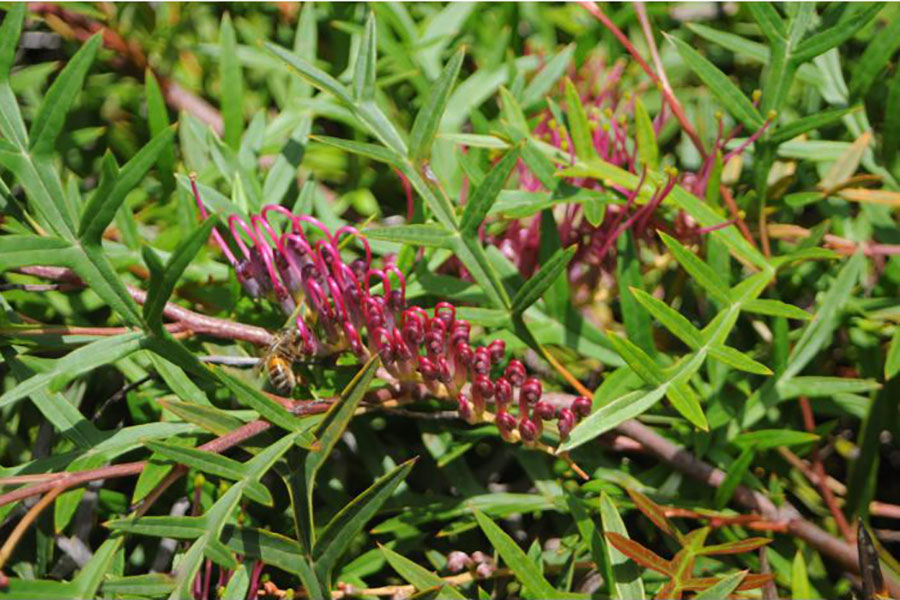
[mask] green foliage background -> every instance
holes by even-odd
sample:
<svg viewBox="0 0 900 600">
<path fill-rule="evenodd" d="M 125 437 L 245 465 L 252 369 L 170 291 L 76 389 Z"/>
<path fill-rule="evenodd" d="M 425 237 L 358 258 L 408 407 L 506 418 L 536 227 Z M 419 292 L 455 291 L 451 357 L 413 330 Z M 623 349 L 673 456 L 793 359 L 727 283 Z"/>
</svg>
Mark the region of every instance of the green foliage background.
<svg viewBox="0 0 900 600">
<path fill-rule="evenodd" d="M 891 523 L 871 502 L 897 503 L 897 374 L 900 370 L 898 184 L 900 176 L 900 7 L 880 4 L 651 4 L 646 7 L 669 81 L 703 147 L 715 158 L 718 126 L 764 132 L 735 163 L 714 162 L 712 178 L 731 190 L 747 239 L 715 184 L 700 198 L 678 185 L 656 213 L 666 231 L 637 243 L 627 235 L 602 285 L 584 290 L 565 277 L 576 250 L 562 248 L 553 228 L 573 202 L 600 214 L 624 195 L 575 191 L 571 178 L 634 192 L 641 205 L 667 180 L 667 169 L 697 173 L 704 159 L 674 117 L 657 133 L 649 123 L 661 110 L 663 95 L 606 27 L 579 4 L 71 4 L 34 7 L 5 3 L 0 41 L 0 235 L 2 388 L 0 416 L 0 493 L 23 483 L 9 478 L 150 460 L 138 476 L 65 491 L 38 518 L 6 559 L 0 597 L 198 597 L 192 585 L 207 562 L 235 571 L 224 596 L 243 597 L 251 586 L 253 559 L 276 587 L 320 598 L 343 583 L 359 590 L 410 583 L 422 597 L 632 597 L 666 591 L 690 595 L 689 577 L 717 577 L 708 597 L 727 594 L 762 568 L 758 551 L 720 554 L 702 548 L 770 537 L 763 553 L 782 597 L 849 597 L 852 587 L 829 554 L 800 536 L 731 524 L 685 535 L 699 519 L 651 519 L 655 504 L 734 516 L 747 510 L 732 497 L 741 483 L 839 537 L 843 533 L 818 489 L 790 457 L 822 457 L 847 520 L 890 530 Z M 593 392 L 594 411 L 561 446 L 591 478 L 583 482 L 562 458 L 502 441 L 495 428 L 446 418 L 447 404 L 425 399 L 402 413 L 376 410 L 353 416 L 367 390 L 381 386 L 375 364 L 309 365 L 300 398 L 341 396 L 328 415 L 298 419 L 259 391 L 264 381 L 253 371 L 201 365 L 200 355 L 259 356 L 253 344 L 198 335 L 177 341 L 162 325 L 166 300 L 215 317 L 277 330 L 285 318 L 274 304 L 247 299 L 208 233 L 230 214 L 252 214 L 271 202 L 315 216 L 332 229 L 351 223 L 365 232 L 377 256 L 396 255 L 415 305 L 454 301 L 484 342 L 498 337 L 541 374 L 545 391 L 576 393 L 572 379 Z M 581 84 L 597 57 L 624 70 L 616 89 L 637 104 L 624 112 L 646 179 L 602 160 L 591 145 L 588 113 L 566 76 Z M 686 452 L 726 472 L 720 487 L 703 485 L 649 452 L 621 452 L 609 437 L 634 418 Z M 477 231 L 502 234 L 510 221 L 542 215 L 541 266 L 528 280 Z M 504 569 L 500 576 L 443 588 L 450 550 L 490 553 Z M 260 416 L 278 426 L 219 456 L 195 448 Z M 21 287 L 46 281 L 18 270 L 35 265 L 71 268 L 87 287 L 37 291 Z M 618 534 L 690 571 L 664 575 L 626 557 L 608 534 Z M 651 53 L 633 5 L 602 7 L 648 61 Z M 532 134 L 539 115 L 551 111 L 572 135 L 572 152 L 551 147 Z M 189 470 L 141 517 L 133 510 L 177 463 Z M 0 539 L 8 538 L 31 504 L 0 504 Z M 189 188 L 192 171 L 215 217 L 201 223 Z M 541 177 L 542 191 L 524 194 L 518 164 Z M 879 553 L 888 579 L 896 576 L 889 535 Z M 157 567 L 162 538 L 178 538 L 175 555 Z M 679 237 L 675 222 L 685 218 L 706 233 Z M 410 182 L 416 202 L 410 222 L 400 174 Z M 816 430 L 805 428 L 800 398 L 812 404 Z M 186 496 L 196 508 L 188 517 L 169 512 Z M 35 324 L 88 328 L 35 334 Z M 445 267 L 451 257 L 466 269 L 467 279 Z M 148 290 L 139 306 L 126 286 Z M 96 335 L 106 327 L 128 327 L 115 335 Z"/>
</svg>

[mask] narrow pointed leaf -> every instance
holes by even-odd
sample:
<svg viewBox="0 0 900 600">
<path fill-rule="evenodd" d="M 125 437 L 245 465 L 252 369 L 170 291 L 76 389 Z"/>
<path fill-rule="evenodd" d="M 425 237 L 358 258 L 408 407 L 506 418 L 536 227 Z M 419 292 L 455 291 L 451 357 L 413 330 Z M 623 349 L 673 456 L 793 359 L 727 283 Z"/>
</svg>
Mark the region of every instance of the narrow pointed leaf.
<svg viewBox="0 0 900 600">
<path fill-rule="evenodd" d="M 93 62 L 102 41 L 101 34 L 94 34 L 76 53 L 54 81 L 44 96 L 30 130 L 31 150 L 34 154 L 47 154 L 52 152 L 56 141 L 65 123 L 66 117 L 73 103 L 82 89 L 85 77 Z"/>
<path fill-rule="evenodd" d="M 376 67 L 376 43 L 375 20 L 374 12 L 370 11 L 368 15 L 363 35 L 359 45 L 358 52 L 355 63 L 353 78 L 353 91 L 356 101 L 370 101 L 374 99 L 375 93 Z"/>
<path fill-rule="evenodd" d="M 664 559 L 649 549 L 634 541 L 622 535 L 612 532 L 606 532 L 606 539 L 619 551 L 641 566 L 645 567 L 666 575 L 675 576 L 675 571 L 671 562 Z"/>
<path fill-rule="evenodd" d="M 747 575 L 747 571 L 741 571 L 728 575 L 724 577 L 718 582 L 694 596 L 694 600 L 717 600 L 730 597 Z"/>
<path fill-rule="evenodd" d="M 717 300 L 724 304 L 730 304 L 729 288 L 725 280 L 710 266 L 674 238 L 663 232 L 659 232 L 660 237 L 672 253 L 674 257 L 696 283 Z"/>
<path fill-rule="evenodd" d="M 771 375 L 772 371 L 764 365 L 754 360 L 745 354 L 733 348 L 722 345 L 717 346 L 710 346 L 708 349 L 709 355 L 713 358 L 732 367 L 742 371 L 764 375 Z"/>
<path fill-rule="evenodd" d="M 565 95 L 569 128 L 576 156 L 581 160 L 588 161 L 596 157 L 597 152 L 594 146 L 590 123 L 578 91 L 570 79 L 566 78 L 565 83 Z"/>
<path fill-rule="evenodd" d="M 219 33 L 220 54 L 219 73 L 221 92 L 222 119 L 224 124 L 224 140 L 232 149 L 237 150 L 240 146 L 244 126 L 243 111 L 243 78 L 236 50 L 236 36 L 230 15 L 227 11 L 222 18 Z"/>
<path fill-rule="evenodd" d="M 664 327 L 681 340 L 690 348 L 695 349 L 699 347 L 701 340 L 701 332 L 696 328 L 682 315 L 661 301 L 641 290 L 634 288 L 632 292 L 638 302 L 654 316 Z"/>
<path fill-rule="evenodd" d="M 460 228 L 463 235 L 475 235 L 487 216 L 509 176 L 519 159 L 520 152 L 517 146 L 511 150 L 488 172 L 483 181 L 472 194 L 467 204 L 461 220 Z"/>
<path fill-rule="evenodd" d="M 461 600 L 466 597 L 436 574 L 385 546 L 379 546 L 379 549 L 393 569 L 405 580 L 419 591 L 423 591 L 439 587 L 441 593 L 440 597 L 446 597 Z"/>
<path fill-rule="evenodd" d="M 655 132 L 651 119 L 640 97 L 635 97 L 635 113 L 634 115 L 638 153 L 641 162 L 649 171 L 653 172 L 659 170 L 659 150 Z"/>
<path fill-rule="evenodd" d="M 541 267 L 537 273 L 523 285 L 512 300 L 512 312 L 520 314 L 540 299 L 543 295 L 557 279 L 564 274 L 568 265 L 575 253 L 575 247 L 557 250 Z"/>
<path fill-rule="evenodd" d="M 634 598 L 645 598 L 643 583 L 637 568 L 633 562 L 613 545 L 607 542 L 606 549 L 612 569 L 614 580 L 612 588 L 613 596 L 619 600 L 628 600 Z M 600 496 L 600 511 L 602 527 L 605 534 L 615 533 L 628 540 L 628 534 L 621 516 L 619 509 L 605 492 Z"/>
<path fill-rule="evenodd" d="M 726 110 L 752 132 L 760 128 L 765 121 L 750 101 L 724 73 L 685 42 L 673 36 L 667 35 L 667 39 L 674 45 L 684 61 L 718 99 Z"/>
<path fill-rule="evenodd" d="M 810 60 L 852 38 L 855 34 L 878 14 L 884 6 L 883 1 L 853 5 L 848 10 L 849 15 L 842 18 L 833 26 L 804 40 L 797 46 L 793 59 L 795 63 L 799 64 Z"/>
</svg>

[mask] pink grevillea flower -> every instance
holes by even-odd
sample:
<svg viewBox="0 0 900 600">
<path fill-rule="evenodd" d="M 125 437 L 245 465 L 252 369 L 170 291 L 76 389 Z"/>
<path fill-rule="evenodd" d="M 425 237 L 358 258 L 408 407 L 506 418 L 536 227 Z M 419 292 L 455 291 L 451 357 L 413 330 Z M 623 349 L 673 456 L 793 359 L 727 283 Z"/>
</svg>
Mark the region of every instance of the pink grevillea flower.
<svg viewBox="0 0 900 600">
<path fill-rule="evenodd" d="M 505 342 L 497 339 L 482 347 L 470 344 L 471 324 L 457 316 L 455 305 L 440 301 L 431 312 L 407 302 L 405 275 L 392 263 L 379 268 L 373 267 L 371 247 L 354 227 L 346 226 L 333 233 L 323 224 L 309 215 L 296 215 L 281 206 L 268 205 L 248 220 L 237 214 L 227 218 L 231 240 L 238 250 L 236 255 L 218 230 L 212 235 L 233 267 L 244 289 L 254 298 L 267 298 L 292 316 L 302 354 L 311 357 L 349 352 L 364 360 L 377 353 L 385 369 L 399 382 L 424 384 L 437 396 L 446 396 L 456 402 L 460 417 L 474 424 L 485 420 L 490 407 L 496 408 L 496 423 L 503 437 L 509 440 L 515 428 L 525 443 L 536 442 L 546 421 L 560 419 L 560 431 L 570 432 L 569 412 L 581 420 L 587 413 L 576 409 L 577 401 L 558 412 L 547 403 L 541 403 L 542 387 L 539 379 L 528 377 L 524 365 L 516 359 L 507 361 Z M 362 246 L 364 257 L 347 261 L 341 243 L 354 239 Z M 202 215 L 207 214 L 195 184 L 194 194 Z M 509 408 L 518 405 L 517 418 L 510 415 Z"/>
</svg>

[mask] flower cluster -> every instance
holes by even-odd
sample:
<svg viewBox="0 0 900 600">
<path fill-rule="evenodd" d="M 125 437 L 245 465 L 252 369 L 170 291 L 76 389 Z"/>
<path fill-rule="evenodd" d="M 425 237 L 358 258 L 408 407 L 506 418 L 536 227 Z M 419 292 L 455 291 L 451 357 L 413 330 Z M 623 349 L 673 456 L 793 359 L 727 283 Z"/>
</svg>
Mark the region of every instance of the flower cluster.
<svg viewBox="0 0 900 600">
<path fill-rule="evenodd" d="M 445 396 L 456 401 L 460 417 L 473 424 L 491 419 L 486 412 L 489 403 L 495 408 L 494 421 L 504 439 L 537 442 L 547 421 L 556 419 L 559 433 L 564 439 L 580 419 L 590 414 L 591 400 L 581 396 L 567 406 L 558 408 L 542 400 L 542 384 L 536 377 L 529 377 L 521 360 L 506 360 L 505 342 L 496 339 L 485 346 L 473 346 L 470 339 L 471 324 L 456 315 L 456 308 L 448 302 L 439 302 L 430 315 L 424 308 L 407 304 L 405 276 L 391 263 L 380 269 L 372 267 L 372 253 L 367 241 L 350 225 L 333 232 L 309 215 L 296 215 L 279 205 L 268 205 L 248 220 L 233 214 L 228 219 L 230 235 L 240 253 L 237 257 L 217 230 L 213 234 L 245 290 L 255 298 L 268 298 L 293 317 L 301 356 L 318 356 L 349 351 L 364 361 L 376 353 L 391 376 L 403 383 L 421 383 L 437 396 Z M 358 239 L 366 254 L 347 263 L 341 253 L 341 243 L 348 235 Z M 202 216 L 207 214 L 195 184 L 194 193 Z M 510 411 L 516 406 L 517 417 Z"/>
<path fill-rule="evenodd" d="M 483 552 L 479 551 L 474 552 L 470 555 L 462 551 L 454 550 L 447 555 L 447 569 L 455 574 L 465 570 L 472 571 L 477 578 L 489 578 L 496 570 L 496 564 L 491 556 Z"/>
</svg>

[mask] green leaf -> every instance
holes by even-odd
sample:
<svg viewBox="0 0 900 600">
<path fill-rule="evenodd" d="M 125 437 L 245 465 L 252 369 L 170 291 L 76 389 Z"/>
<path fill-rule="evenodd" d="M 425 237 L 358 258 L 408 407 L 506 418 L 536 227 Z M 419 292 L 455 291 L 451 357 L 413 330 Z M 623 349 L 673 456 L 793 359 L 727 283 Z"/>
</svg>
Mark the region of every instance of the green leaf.
<svg viewBox="0 0 900 600">
<path fill-rule="evenodd" d="M 884 368 L 885 380 L 890 380 L 900 372 L 900 325 L 895 330 L 889 345 Z"/>
<path fill-rule="evenodd" d="M 754 360 L 745 354 L 731 347 L 721 345 L 719 346 L 710 346 L 708 352 L 711 357 L 736 369 L 751 373 L 763 375 L 771 375 L 772 371 L 764 365 Z"/>
<path fill-rule="evenodd" d="M 716 600 L 731 597 L 732 593 L 736 590 L 749 571 L 740 571 L 735 573 L 725 576 L 715 584 L 706 589 L 694 596 L 694 600 Z M 750 3 L 751 6 L 756 3 Z"/>
<path fill-rule="evenodd" d="M 698 397 L 688 383 L 674 383 L 667 388 L 666 396 L 676 410 L 698 428 L 704 431 L 708 431 L 709 427 Z"/>
<path fill-rule="evenodd" d="M 145 72 L 145 93 L 149 128 L 152 136 L 156 136 L 166 130 L 170 125 L 168 113 L 162 91 L 152 70 L 148 68 Z M 165 148 L 161 153 L 157 161 L 157 165 L 163 175 L 167 186 L 166 190 L 171 190 L 174 184 L 175 150 L 174 144 Z"/>
<path fill-rule="evenodd" d="M 7 10 L 2 25 L 0 25 L 0 82 L 4 83 L 8 82 L 11 69 L 14 63 L 20 35 L 25 16 L 26 16 L 27 6 L 23 4 L 13 3 Z"/>
<path fill-rule="evenodd" d="M 231 575 L 222 595 L 223 598 L 246 598 L 249 590 L 250 582 L 250 577 L 245 563 L 241 563 L 238 567 Z"/>
<path fill-rule="evenodd" d="M 769 2 L 751 2 L 746 5 L 753 17 L 757 22 L 763 34 L 772 42 L 786 39 L 788 35 L 787 29 L 776 8 Z"/>
<path fill-rule="evenodd" d="M 463 236 L 475 235 L 487 216 L 510 174 L 519 160 L 520 150 L 516 147 L 506 153 L 502 159 L 495 164 L 472 194 L 466 206 L 461 220 L 460 231 Z"/>
<path fill-rule="evenodd" d="M 353 79 L 353 95 L 357 101 L 373 101 L 375 94 L 376 68 L 376 43 L 375 20 L 374 12 L 369 11 L 363 35 L 359 45 L 354 68 Z"/>
<path fill-rule="evenodd" d="M 607 542 L 605 546 L 608 557 L 608 561 L 612 566 L 614 580 L 610 590 L 614 598 L 621 600 L 627 600 L 646 597 L 642 580 L 634 562 L 616 548 Z M 621 516 L 621 512 L 605 492 L 600 495 L 600 514 L 604 533 L 616 533 L 628 539 L 628 533 Z"/>
<path fill-rule="evenodd" d="M 233 392 L 239 401 L 257 412 L 261 417 L 276 426 L 294 432 L 305 432 L 304 438 L 301 443 L 308 447 L 313 442 L 308 432 L 309 424 L 289 412 L 279 404 L 246 382 L 219 369 L 215 371 L 217 378 Z"/>
<path fill-rule="evenodd" d="M 575 247 L 559 249 L 540 267 L 539 271 L 526 282 L 518 291 L 512 301 L 512 313 L 522 313 L 543 296 L 546 291 L 554 284 L 558 277 L 563 276 L 568 265 L 575 253 Z"/>
<path fill-rule="evenodd" d="M 898 150 L 900 147 L 900 70 L 897 70 L 890 82 L 888 94 L 885 104 L 885 115 L 882 133 L 883 145 L 884 147 L 883 152 L 886 164 L 893 165 L 897 162 Z"/>
<path fill-rule="evenodd" d="M 438 78 L 432 85 L 428 98 L 417 114 L 411 131 L 409 145 L 409 157 L 414 163 L 429 159 L 434 138 L 438 131 L 442 117 L 447 107 L 451 92 L 456 81 L 465 55 L 465 48 L 461 47 L 450 59 Z"/>
<path fill-rule="evenodd" d="M 412 459 L 397 466 L 374 482 L 369 488 L 357 496 L 340 510 L 322 530 L 314 545 L 312 554 L 320 580 L 330 583 L 332 572 L 337 562 L 366 524 L 393 494 L 399 484 L 406 478 L 417 459 Z"/>
<path fill-rule="evenodd" d="M 480 285 L 494 307 L 507 310 L 511 305 L 507 292 L 479 240 L 474 236 L 464 236 L 457 234 L 451 241 L 451 249 L 467 269 L 474 280 Z"/>
<path fill-rule="evenodd" d="M 309 62 L 301 58 L 294 53 L 271 42 L 264 42 L 264 48 L 286 63 L 292 71 L 318 89 L 323 90 L 349 105 L 353 105 L 353 99 L 346 87 L 328 74 L 314 66 Z"/>
<path fill-rule="evenodd" d="M 636 138 L 638 153 L 641 162 L 650 172 L 659 170 L 659 151 L 654 128 L 650 117 L 640 97 L 635 96 L 634 118 L 636 131 Z"/>
<path fill-rule="evenodd" d="M 162 273 L 156 274 L 151 278 L 150 286 L 143 307 L 143 315 L 149 327 L 154 328 L 161 328 L 163 311 L 167 302 L 173 291 L 178 280 L 200 249 L 207 243 L 212 229 L 217 222 L 218 218 L 214 215 L 207 219 L 186 239 L 182 242 L 170 257 Z M 144 250 L 150 250 L 148 245 Z"/>
<path fill-rule="evenodd" d="M 128 518 L 111 520 L 104 523 L 105 527 L 117 531 L 121 531 L 132 534 L 142 535 L 165 538 L 184 539 L 195 539 L 201 537 L 207 531 L 203 517 L 187 516 L 154 516 L 150 517 L 142 517 L 138 519 Z"/>
<path fill-rule="evenodd" d="M 808 116 L 797 119 L 783 126 L 779 126 L 775 132 L 771 135 L 770 140 L 773 144 L 780 144 L 810 131 L 817 129 L 835 122 L 847 115 L 860 111 L 863 106 L 855 106 L 851 107 L 820 111 Z"/>
<path fill-rule="evenodd" d="M 851 38 L 863 27 L 880 12 L 884 5 L 883 1 L 854 5 L 850 5 L 845 15 L 832 27 L 811 36 L 799 44 L 796 49 L 792 60 L 797 64 L 808 61 L 843 43 Z"/>
<path fill-rule="evenodd" d="M 551 58 L 531 80 L 520 95 L 521 105 L 527 109 L 541 101 L 552 89 L 554 84 L 563 76 L 570 65 L 576 47 L 576 43 L 571 43 Z"/>
<path fill-rule="evenodd" d="M 723 304 L 730 304 L 729 288 L 726 282 L 715 270 L 689 250 L 674 238 L 660 231 L 660 238 L 672 253 L 674 257 L 696 283 L 718 301 Z"/>
<path fill-rule="evenodd" d="M 755 299 L 744 304 L 743 309 L 746 312 L 771 316 L 782 317 L 790 319 L 803 320 L 811 320 L 814 316 L 806 311 L 798 307 L 777 300 L 767 299 Z"/>
<path fill-rule="evenodd" d="M 262 196 L 269 203 L 281 203 L 293 182 L 297 180 L 297 170 L 305 155 L 308 140 L 312 125 L 312 116 L 304 116 L 296 127 L 276 158 L 272 168 L 268 171 L 263 185 Z"/>
<path fill-rule="evenodd" d="M 194 469 L 233 481 L 237 481 L 249 476 L 246 465 L 215 453 L 198 449 L 150 441 L 146 446 L 152 451 L 172 460 Z M 245 490 L 246 495 L 253 500 L 267 506 L 274 506 L 274 501 L 267 488 L 256 482 L 249 482 Z"/>
<path fill-rule="evenodd" d="M 798 550 L 792 562 L 791 575 L 791 598 L 810 598 L 814 597 L 807 573 L 806 564 L 806 559 L 803 555 L 802 550 Z"/>
<path fill-rule="evenodd" d="M 292 496 L 297 524 L 303 545 L 311 552 L 316 542 L 315 535 L 312 498 L 317 474 L 344 432 L 357 408 L 365 395 L 379 365 L 377 354 L 368 361 L 344 389 L 339 400 L 330 408 L 318 425 L 314 433 L 319 445 L 316 451 L 306 453 L 302 460 L 302 465 L 291 473 Z"/>
<path fill-rule="evenodd" d="M 819 309 L 816 313 L 816 318 L 808 324 L 789 355 L 787 367 L 782 375 L 782 379 L 788 379 L 801 371 L 830 340 L 833 333 L 837 326 L 841 312 L 854 287 L 862 274 L 865 267 L 865 260 L 862 253 L 858 252 L 846 262 L 837 275 L 833 283 L 824 297 Z"/>
<path fill-rule="evenodd" d="M 494 548 L 515 576 L 531 595 L 542 598 L 559 598 L 562 594 L 551 585 L 515 541 L 481 511 L 473 509 L 473 513 L 480 527 Z"/>
<path fill-rule="evenodd" d="M 0 272 L 22 267 L 36 265 L 70 266 L 72 253 L 67 251 L 74 249 L 68 241 L 52 237 L 41 237 L 33 235 L 24 235 L 8 234 L 0 237 Z"/>
<path fill-rule="evenodd" d="M 398 167 L 403 165 L 403 157 L 392 150 L 383 146 L 369 143 L 346 139 L 327 136 L 311 135 L 309 139 L 319 142 L 338 148 L 345 151 L 363 156 Z"/>
<path fill-rule="evenodd" d="M 119 577 L 108 577 L 101 583 L 101 592 L 106 596 L 142 596 L 153 597 L 166 595 L 174 589 L 175 581 L 170 575 L 163 573 L 146 573 L 148 574 Z"/>
<path fill-rule="evenodd" d="M 714 496 L 714 506 L 718 509 L 724 508 L 728 504 L 736 489 L 740 484 L 743 477 L 749 468 L 755 456 L 755 448 L 751 446 L 743 449 L 741 453 L 735 461 L 731 463 L 727 470 L 726 475 L 720 486 L 716 490 Z"/>
<path fill-rule="evenodd" d="M 82 244 L 99 246 L 103 232 L 112 220 L 128 193 L 140 182 L 162 153 L 172 142 L 175 131 L 174 125 L 155 136 L 123 166 L 108 194 L 94 193 L 84 208 L 78 232 Z"/>
<path fill-rule="evenodd" d="M 569 127 L 576 156 L 582 160 L 591 160 L 597 156 L 597 152 L 594 146 L 590 126 L 585 109 L 581 102 L 580 95 L 570 79 L 565 78 L 565 96 L 567 107 L 567 114 Z"/>
<path fill-rule="evenodd" d="M 776 386 L 781 400 L 785 400 L 801 396 L 816 397 L 830 397 L 836 394 L 847 393 L 865 393 L 881 389 L 881 384 L 873 379 L 862 379 L 820 376 L 795 376 L 788 379 L 782 378 Z"/>
<path fill-rule="evenodd" d="M 379 545 L 379 550 L 394 570 L 405 580 L 419 591 L 423 591 L 439 587 L 441 593 L 438 597 L 446 597 L 462 600 L 466 597 L 437 575 L 385 546 Z"/>
<path fill-rule="evenodd" d="M 818 440 L 820 436 L 816 434 L 802 431 L 773 429 L 771 430 L 760 430 L 744 433 L 739 435 L 734 439 L 734 443 L 739 446 L 761 450 L 785 446 L 801 445 Z"/>
<path fill-rule="evenodd" d="M 627 231 L 617 241 L 616 266 L 616 277 L 619 296 L 620 309 L 624 326 L 629 340 L 645 352 L 652 358 L 656 355 L 653 339 L 652 320 L 648 312 L 640 308 L 631 289 L 643 289 L 643 279 L 640 262 L 634 240 L 633 232 Z"/>
<path fill-rule="evenodd" d="M 651 385 L 659 385 L 665 382 L 666 377 L 662 370 L 651 356 L 646 353 L 638 346 L 627 339 L 613 334 L 609 334 L 608 338 L 613 347 L 626 363 L 642 380 Z"/>
<path fill-rule="evenodd" d="M 220 56 L 219 71 L 221 90 L 221 99 L 222 117 L 224 125 L 224 140 L 235 152 L 239 149 L 243 132 L 244 123 L 243 114 L 243 80 L 240 63 L 237 56 L 236 47 L 236 36 L 230 15 L 227 11 L 222 18 L 219 31 Z"/>
<path fill-rule="evenodd" d="M 56 141 L 65 123 L 66 116 L 82 88 L 85 77 L 93 62 L 102 40 L 102 34 L 94 34 L 76 53 L 57 77 L 44 96 L 30 130 L 31 150 L 34 154 L 48 154 L 52 152 Z"/>
<path fill-rule="evenodd" d="M 9 390 L 0 397 L 0 408 L 13 404 L 37 391 L 49 388 L 51 392 L 59 391 L 65 384 L 77 377 L 92 370 L 96 367 L 115 362 L 142 348 L 145 339 L 142 333 L 134 332 L 104 338 L 81 347 L 54 361 L 51 368 L 35 375 Z"/>
<path fill-rule="evenodd" d="M 434 223 L 417 224 L 383 227 L 366 229 L 362 232 L 368 239 L 421 246 L 447 249 L 451 248 L 451 242 L 455 234 L 449 231 L 442 225 Z"/>
<path fill-rule="evenodd" d="M 757 110 L 749 100 L 726 75 L 684 41 L 668 34 L 664 34 L 670 42 L 674 45 L 684 61 L 718 99 L 726 110 L 752 132 L 763 126 L 764 120 Z"/>
<path fill-rule="evenodd" d="M 698 349 L 702 337 L 700 331 L 696 328 L 682 315 L 661 301 L 640 289 L 634 288 L 632 290 L 636 300 L 668 330 L 692 349 Z"/>
</svg>

